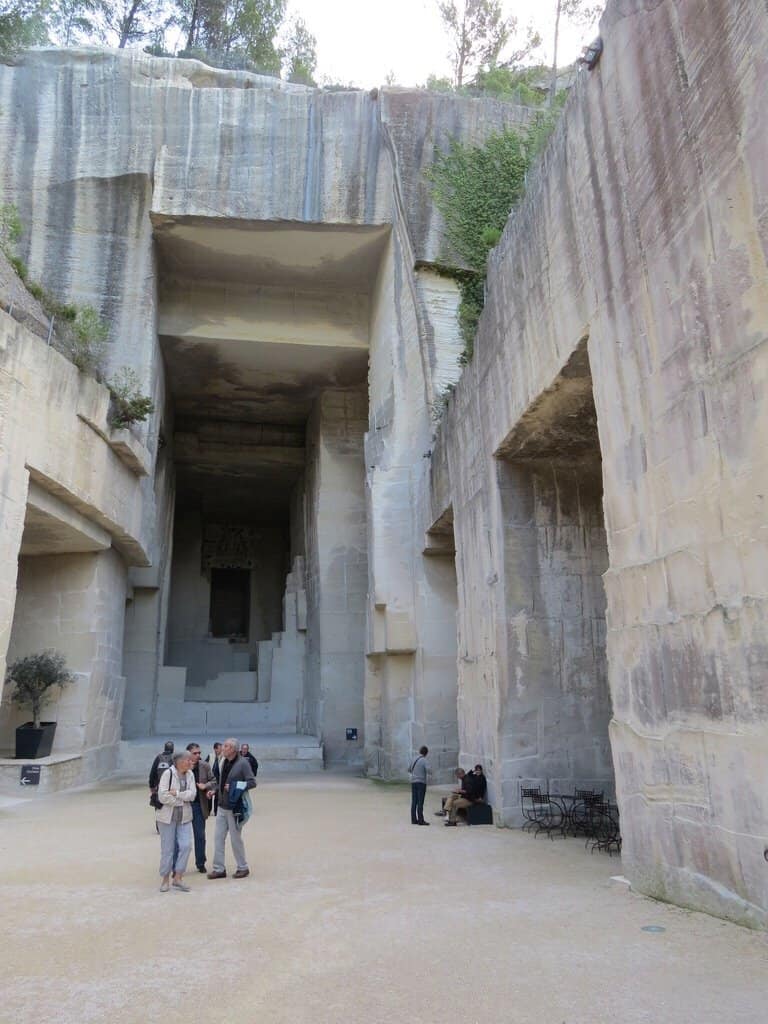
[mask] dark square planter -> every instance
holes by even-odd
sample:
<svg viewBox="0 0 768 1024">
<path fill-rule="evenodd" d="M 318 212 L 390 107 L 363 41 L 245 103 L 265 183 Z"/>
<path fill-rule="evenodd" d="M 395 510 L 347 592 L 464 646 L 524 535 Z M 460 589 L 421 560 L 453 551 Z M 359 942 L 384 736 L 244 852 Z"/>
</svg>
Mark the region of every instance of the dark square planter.
<svg viewBox="0 0 768 1024">
<path fill-rule="evenodd" d="M 35 729 L 32 722 L 28 722 L 16 729 L 16 759 L 39 759 L 50 755 L 56 729 L 56 722 L 41 722 L 41 728 Z"/>
</svg>

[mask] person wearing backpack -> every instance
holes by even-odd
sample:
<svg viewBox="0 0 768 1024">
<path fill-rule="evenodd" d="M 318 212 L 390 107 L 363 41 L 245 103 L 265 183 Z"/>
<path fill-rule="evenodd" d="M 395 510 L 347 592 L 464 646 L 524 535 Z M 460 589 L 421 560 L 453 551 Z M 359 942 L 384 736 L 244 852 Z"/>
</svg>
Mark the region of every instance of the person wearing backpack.
<svg viewBox="0 0 768 1024">
<path fill-rule="evenodd" d="M 415 825 L 430 825 L 424 818 L 424 803 L 426 792 L 429 767 L 426 757 L 429 749 L 425 746 L 421 746 L 418 754 L 409 767 L 409 772 L 411 779 L 411 823 Z"/>
<path fill-rule="evenodd" d="M 150 771 L 148 781 L 150 793 L 149 804 L 156 810 L 161 809 L 161 805 L 157 795 L 160 778 L 164 771 L 171 766 L 173 760 L 174 748 L 174 744 L 172 740 L 167 740 L 164 745 L 163 751 L 154 758 Z"/>
</svg>

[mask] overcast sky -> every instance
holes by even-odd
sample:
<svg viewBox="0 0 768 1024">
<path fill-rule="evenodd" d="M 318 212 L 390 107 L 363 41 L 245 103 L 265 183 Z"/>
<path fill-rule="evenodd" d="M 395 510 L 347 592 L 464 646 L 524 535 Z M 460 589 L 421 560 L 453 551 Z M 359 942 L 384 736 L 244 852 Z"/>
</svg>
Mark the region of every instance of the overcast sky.
<svg viewBox="0 0 768 1024">
<path fill-rule="evenodd" d="M 428 75 L 450 76 L 449 45 L 437 8 L 437 0 L 289 0 L 289 12 L 302 17 L 317 40 L 318 67 L 316 78 L 368 88 L 383 84 L 388 74 L 393 74 L 397 85 L 424 85 Z M 551 61 L 555 0 L 508 0 L 503 5 L 508 14 L 516 15 L 521 26 L 532 23 L 544 39 L 539 62 Z M 561 27 L 558 64 L 564 65 L 572 62 L 596 33 L 595 26 L 576 28 L 565 23 Z"/>
</svg>

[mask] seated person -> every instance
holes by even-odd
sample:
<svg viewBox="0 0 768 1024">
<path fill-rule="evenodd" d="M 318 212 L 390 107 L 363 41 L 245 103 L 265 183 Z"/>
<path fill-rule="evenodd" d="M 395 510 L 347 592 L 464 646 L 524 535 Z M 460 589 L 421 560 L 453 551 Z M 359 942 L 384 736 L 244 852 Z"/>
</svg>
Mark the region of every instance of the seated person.
<svg viewBox="0 0 768 1024">
<path fill-rule="evenodd" d="M 448 814 L 448 819 L 445 823 L 446 827 L 457 825 L 456 818 L 458 811 L 479 803 L 484 803 L 487 790 L 487 782 L 483 772 L 482 765 L 476 765 L 472 772 L 468 773 L 463 780 L 463 792 L 452 801 L 449 809 L 446 803 Z"/>
<path fill-rule="evenodd" d="M 463 768 L 458 768 L 455 773 L 459 788 L 455 790 L 447 797 L 442 797 L 442 803 L 441 810 L 434 812 L 438 816 L 445 816 L 450 810 L 449 803 L 455 798 L 463 794 L 463 783 L 466 773 Z"/>
</svg>

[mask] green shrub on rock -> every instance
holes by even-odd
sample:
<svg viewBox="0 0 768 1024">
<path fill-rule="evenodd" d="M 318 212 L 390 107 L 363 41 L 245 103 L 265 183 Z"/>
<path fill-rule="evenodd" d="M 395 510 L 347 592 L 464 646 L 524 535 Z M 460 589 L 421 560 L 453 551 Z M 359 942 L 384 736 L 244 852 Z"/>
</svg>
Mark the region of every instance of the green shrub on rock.
<svg viewBox="0 0 768 1024">
<path fill-rule="evenodd" d="M 59 315 L 64 321 L 64 329 L 60 332 L 64 352 L 78 368 L 82 372 L 99 380 L 102 379 L 104 358 L 108 341 L 108 327 L 93 307 L 61 306 Z"/>
<path fill-rule="evenodd" d="M 148 396 L 142 394 L 139 379 L 135 371 L 123 365 L 107 383 L 111 396 L 111 404 L 109 418 L 110 426 L 117 429 L 127 427 L 132 423 L 145 421 L 154 411 L 154 404 Z"/>
</svg>

